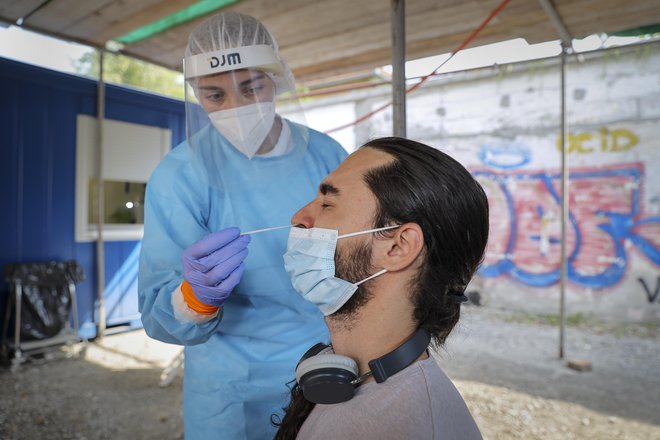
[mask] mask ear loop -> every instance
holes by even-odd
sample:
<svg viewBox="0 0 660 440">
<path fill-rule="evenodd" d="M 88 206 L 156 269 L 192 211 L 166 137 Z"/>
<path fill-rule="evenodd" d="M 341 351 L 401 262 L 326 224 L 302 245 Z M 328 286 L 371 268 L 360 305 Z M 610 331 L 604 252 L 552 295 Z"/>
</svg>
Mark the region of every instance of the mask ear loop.
<svg viewBox="0 0 660 440">
<path fill-rule="evenodd" d="M 385 227 L 372 229 L 364 231 L 360 231 L 341 235 L 340 235 L 336 238 L 339 239 L 346 238 L 359 235 L 371 233 L 387 230 L 394 229 L 399 227 L 402 225 L 392 225 L 394 226 L 389 226 Z"/>
<path fill-rule="evenodd" d="M 394 229 L 400 227 L 400 225 L 394 225 L 390 226 L 381 228 L 377 228 L 365 231 L 361 231 L 342 235 L 337 237 L 337 239 L 349 237 L 386 230 Z M 375 273 L 365 279 L 358 282 L 354 283 L 355 286 L 358 286 L 366 282 L 387 272 L 387 269 L 383 269 Z"/>
<path fill-rule="evenodd" d="M 363 283 L 370 280 L 387 272 L 387 269 L 382 269 L 381 271 L 377 272 L 365 279 L 358 282 L 354 283 L 355 286 L 358 286 Z"/>
</svg>

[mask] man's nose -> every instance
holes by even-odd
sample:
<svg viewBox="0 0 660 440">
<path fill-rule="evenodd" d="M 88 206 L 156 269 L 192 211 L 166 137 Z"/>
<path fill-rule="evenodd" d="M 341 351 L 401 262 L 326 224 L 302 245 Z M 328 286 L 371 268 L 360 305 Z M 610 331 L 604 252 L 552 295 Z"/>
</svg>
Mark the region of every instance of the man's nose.
<svg viewBox="0 0 660 440">
<path fill-rule="evenodd" d="M 306 228 L 310 228 L 314 227 L 314 222 L 315 218 L 313 206 L 313 201 L 296 212 L 292 218 L 291 223 L 298 226 Z"/>
</svg>

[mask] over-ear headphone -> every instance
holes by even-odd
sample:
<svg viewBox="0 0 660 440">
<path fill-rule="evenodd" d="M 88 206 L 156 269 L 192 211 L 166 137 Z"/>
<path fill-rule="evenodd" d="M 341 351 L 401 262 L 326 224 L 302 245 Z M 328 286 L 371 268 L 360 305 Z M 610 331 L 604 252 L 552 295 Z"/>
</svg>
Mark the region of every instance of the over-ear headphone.
<svg viewBox="0 0 660 440">
<path fill-rule="evenodd" d="M 310 348 L 302 357 L 296 367 L 296 380 L 306 400 L 314 403 L 327 404 L 333 404 L 348 401 L 354 396 L 356 387 L 365 379 L 372 375 L 377 383 L 382 383 L 389 377 L 404 369 L 411 364 L 427 349 L 430 342 L 430 334 L 425 330 L 420 328 L 411 338 L 391 352 L 379 358 L 369 361 L 370 371 L 360 377 L 357 364 L 353 359 L 346 356 L 335 354 L 330 345 L 319 343 Z"/>
</svg>

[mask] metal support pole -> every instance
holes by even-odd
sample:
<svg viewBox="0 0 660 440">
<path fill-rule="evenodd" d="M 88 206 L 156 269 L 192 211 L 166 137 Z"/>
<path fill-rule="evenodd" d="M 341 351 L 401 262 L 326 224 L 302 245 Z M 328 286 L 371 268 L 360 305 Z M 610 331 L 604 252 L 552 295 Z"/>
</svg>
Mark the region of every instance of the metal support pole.
<svg viewBox="0 0 660 440">
<path fill-rule="evenodd" d="M 99 49 L 99 79 L 97 85 L 97 101 L 96 160 L 97 192 L 97 214 L 98 218 L 97 229 L 98 234 L 96 243 L 97 271 L 98 312 L 97 335 L 99 339 L 103 337 L 106 329 L 106 321 L 104 299 L 105 282 L 104 263 L 104 239 L 103 235 L 104 223 L 104 187 L 103 164 L 103 130 L 105 105 L 105 87 L 103 75 L 104 69 L 104 49 Z"/>
<path fill-rule="evenodd" d="M 540 4 L 545 11 L 551 23 L 558 33 L 560 37 L 563 47 L 570 48 L 572 45 L 572 37 L 569 31 L 561 17 L 557 11 L 552 1 L 553 0 L 539 0 Z"/>
<path fill-rule="evenodd" d="M 18 354 L 21 348 L 20 345 L 21 325 L 22 291 L 22 284 L 20 281 L 15 284 L 15 317 L 14 340 L 14 349 Z"/>
<path fill-rule="evenodd" d="M 566 321 L 565 310 L 566 285 L 568 276 L 567 265 L 567 230 L 569 218 L 569 181 L 567 135 L 565 96 L 566 83 L 565 72 L 566 55 L 572 50 L 572 36 L 551 0 L 538 0 L 559 36 L 561 41 L 560 70 L 560 122 L 561 128 L 560 139 L 562 148 L 561 153 L 561 247 L 560 278 L 560 297 L 559 314 L 560 318 L 559 341 L 559 358 L 564 359 L 564 341 Z"/>
<path fill-rule="evenodd" d="M 406 83 L 405 62 L 406 58 L 405 51 L 405 0 L 391 0 L 392 48 L 392 66 L 393 70 L 392 83 L 393 123 L 393 136 L 406 137 Z"/>
<path fill-rule="evenodd" d="M 567 134 L 566 111 L 565 99 L 566 79 L 566 56 L 569 49 L 562 42 L 562 49 L 560 57 L 560 102 L 561 134 L 560 132 L 561 150 L 561 250 L 560 283 L 560 297 L 559 314 L 560 318 L 559 341 L 559 350 L 558 354 L 560 359 L 564 359 L 564 339 L 566 322 L 565 309 L 566 285 L 568 273 L 567 268 L 567 230 L 569 218 L 569 174 L 568 155 Z"/>
</svg>

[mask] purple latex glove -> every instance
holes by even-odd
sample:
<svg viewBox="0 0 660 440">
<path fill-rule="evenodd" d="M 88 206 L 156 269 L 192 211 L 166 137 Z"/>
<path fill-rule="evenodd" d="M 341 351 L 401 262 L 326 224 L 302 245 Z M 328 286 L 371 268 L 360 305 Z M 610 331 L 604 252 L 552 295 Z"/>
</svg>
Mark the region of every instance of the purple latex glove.
<svg viewBox="0 0 660 440">
<path fill-rule="evenodd" d="M 248 254 L 247 246 L 250 241 L 250 235 L 240 236 L 240 230 L 234 226 L 210 234 L 188 247 L 183 253 L 181 259 L 183 266 L 184 277 L 191 286 L 195 294 L 200 301 L 206 304 L 219 307 L 224 303 L 234 288 L 240 281 L 245 268 L 243 261 Z"/>
</svg>

